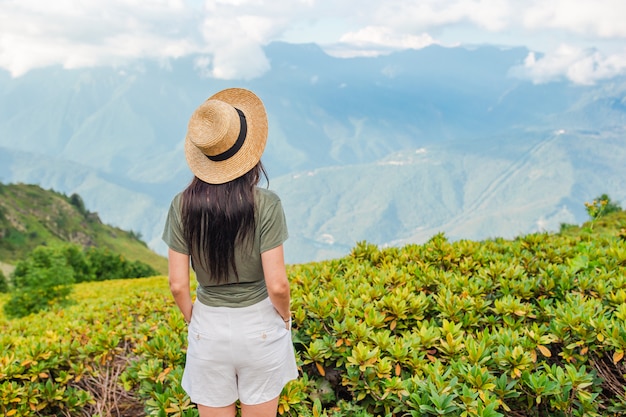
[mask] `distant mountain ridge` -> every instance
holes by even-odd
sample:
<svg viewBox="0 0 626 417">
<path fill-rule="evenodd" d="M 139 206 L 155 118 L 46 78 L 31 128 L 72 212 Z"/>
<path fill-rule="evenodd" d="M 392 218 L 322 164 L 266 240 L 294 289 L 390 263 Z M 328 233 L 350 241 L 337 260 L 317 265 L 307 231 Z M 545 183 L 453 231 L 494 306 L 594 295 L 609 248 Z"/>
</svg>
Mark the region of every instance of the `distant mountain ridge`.
<svg viewBox="0 0 626 417">
<path fill-rule="evenodd" d="M 282 195 L 291 236 L 287 244 L 288 262 L 305 262 L 344 255 L 359 239 L 382 245 L 426 238 L 442 230 L 454 238 L 480 239 L 495 235 L 510 236 L 543 228 L 554 229 L 561 222 L 584 222 L 584 201 L 606 191 L 615 201 L 626 201 L 623 179 L 626 172 L 626 79 L 620 78 L 585 87 L 563 82 L 537 85 L 513 76 L 528 52 L 525 48 L 502 49 L 486 46 L 472 49 L 433 47 L 375 58 L 338 59 L 326 55 L 318 46 L 272 43 L 265 49 L 273 68 L 261 78 L 243 82 L 228 82 L 203 78 L 194 69 L 193 57 L 159 64 L 147 61 L 122 69 L 100 68 L 68 71 L 58 68 L 39 69 L 15 80 L 0 72 L 0 181 L 33 183 L 68 193 L 79 193 L 102 217 L 105 222 L 140 232 L 155 251 L 165 252 L 160 236 L 170 199 L 192 179 L 181 152 L 189 114 L 210 95 L 223 88 L 238 86 L 252 89 L 262 97 L 269 113 L 270 137 L 263 161 L 270 173 L 270 186 Z"/>
<path fill-rule="evenodd" d="M 151 251 L 135 232 L 122 230 L 102 223 L 97 213 L 87 210 L 81 197 L 77 193 L 69 196 L 50 190 L 45 190 L 36 185 L 24 184 L 0 184 L 0 262 L 13 264 L 22 259 L 37 246 L 71 243 L 85 248 L 96 247 L 109 250 L 114 253 L 118 253 L 128 259 L 141 261 L 150 265 L 163 274 L 166 270 L 166 262 L 164 258 Z"/>
</svg>

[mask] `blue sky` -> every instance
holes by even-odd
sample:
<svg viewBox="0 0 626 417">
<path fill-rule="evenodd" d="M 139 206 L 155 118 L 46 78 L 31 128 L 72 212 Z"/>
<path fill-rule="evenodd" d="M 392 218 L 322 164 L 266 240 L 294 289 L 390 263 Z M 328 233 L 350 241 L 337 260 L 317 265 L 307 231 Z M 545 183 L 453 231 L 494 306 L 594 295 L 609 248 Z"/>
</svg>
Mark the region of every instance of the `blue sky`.
<svg viewBox="0 0 626 417">
<path fill-rule="evenodd" d="M 592 84 L 598 80 L 626 74 L 626 0 L 323 0 L 88 0 L 0 0 L 0 66 L 17 78 L 35 68 L 56 65 L 72 68 L 108 65 L 122 66 L 140 59 L 155 59 L 166 65 L 169 60 L 190 55 L 195 57 L 198 71 L 206 76 L 224 79 L 250 79 L 262 75 L 271 65 L 263 53 L 263 46 L 275 40 L 318 43 L 327 53 L 339 57 L 374 56 L 404 49 L 418 49 L 433 44 L 448 46 L 487 44 L 528 47 L 530 51 L 521 69 L 521 74 L 539 83 L 564 78 L 578 84 Z"/>
</svg>

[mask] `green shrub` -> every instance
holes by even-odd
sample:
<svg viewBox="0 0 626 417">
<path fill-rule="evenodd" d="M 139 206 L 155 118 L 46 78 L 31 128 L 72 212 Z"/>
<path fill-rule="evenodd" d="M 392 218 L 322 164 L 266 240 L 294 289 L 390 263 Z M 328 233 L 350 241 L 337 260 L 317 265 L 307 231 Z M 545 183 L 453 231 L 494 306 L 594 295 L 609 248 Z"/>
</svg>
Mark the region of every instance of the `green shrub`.
<svg viewBox="0 0 626 417">
<path fill-rule="evenodd" d="M 593 220 L 611 213 L 622 211 L 622 209 L 619 203 L 612 201 L 610 197 L 606 194 L 603 194 L 598 197 L 594 199 L 591 203 L 587 202 L 585 204 L 586 210 L 591 219 Z"/>
<path fill-rule="evenodd" d="M 149 265 L 139 261 L 131 261 L 125 258 L 122 254 L 113 253 L 107 249 L 97 248 L 89 248 L 86 252 L 86 257 L 87 261 L 90 266 L 93 280 L 99 281 L 122 278 L 137 278 L 157 275 L 157 271 Z"/>
<path fill-rule="evenodd" d="M 5 293 L 9 291 L 9 287 L 7 279 L 2 270 L 0 270 L 0 293 Z"/>
<path fill-rule="evenodd" d="M 24 417 L 41 416 L 135 416 L 147 415 L 141 411 L 144 404 L 135 398 L 135 393 L 124 390 L 119 376 L 134 355 L 133 349 L 164 323 L 168 323 L 168 315 L 178 315 L 175 305 L 164 302 L 170 290 L 162 277 L 141 280 L 122 280 L 74 285 L 76 303 L 61 311 L 55 310 L 8 321 L 0 317 L 0 416 Z M 171 331 L 184 336 L 184 322 Z M 171 345 L 180 352 L 181 338 Z M 172 375 L 172 381 L 177 381 L 177 375 Z"/>
<path fill-rule="evenodd" d="M 68 265 L 74 270 L 75 282 L 84 282 L 93 280 L 94 272 L 83 250 L 80 246 L 70 244 L 68 245 L 61 246 L 60 250 L 66 260 Z"/>
<path fill-rule="evenodd" d="M 34 250 L 26 260 L 18 262 L 12 276 L 11 284 L 12 288 L 11 296 L 4 306 L 5 314 L 9 317 L 21 317 L 44 310 L 49 309 L 57 305 L 65 305 L 69 301 L 68 297 L 71 292 L 74 281 L 74 272 L 61 250 L 41 247 Z"/>
<path fill-rule="evenodd" d="M 279 415 L 304 417 L 445 416 L 622 416 L 626 408 L 626 243 L 613 236 L 564 236 L 543 233 L 508 240 L 450 242 L 440 233 L 425 244 L 383 249 L 364 242 L 357 244 L 349 256 L 335 260 L 288 267 L 292 286 L 293 336 L 301 377 L 287 385 L 279 397 Z M 173 410 L 189 410 L 189 399 L 179 390 L 178 379 L 185 360 L 171 350 L 179 331 L 183 323 L 179 315 L 169 318 L 169 324 L 158 329 L 135 351 L 141 358 L 131 364 L 123 378 L 128 387 L 134 387 L 149 406 L 150 415 L 182 415 Z"/>
<path fill-rule="evenodd" d="M 128 261 L 121 255 L 112 253 L 106 249 L 91 248 L 85 252 L 79 246 L 69 244 L 51 247 L 41 246 L 32 251 L 27 258 L 17 264 L 12 276 L 12 296 L 3 308 L 8 317 L 22 317 L 26 315 L 48 309 L 56 305 L 65 305 L 71 292 L 71 287 L 74 282 L 98 281 L 123 278 L 135 278 L 153 276 L 157 274 L 153 268 L 139 261 Z"/>
<path fill-rule="evenodd" d="M 580 226 L 573 224 L 565 223 L 561 223 L 559 228 L 559 232 L 562 233 L 564 233 L 568 231 L 569 230 L 574 230 L 578 228 Z"/>
</svg>

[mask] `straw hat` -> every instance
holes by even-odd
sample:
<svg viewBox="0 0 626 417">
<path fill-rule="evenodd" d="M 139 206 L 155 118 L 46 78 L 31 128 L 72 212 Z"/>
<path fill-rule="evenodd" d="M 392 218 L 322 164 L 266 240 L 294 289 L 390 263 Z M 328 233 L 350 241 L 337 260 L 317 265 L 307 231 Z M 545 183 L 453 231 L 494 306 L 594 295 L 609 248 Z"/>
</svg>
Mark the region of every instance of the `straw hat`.
<svg viewBox="0 0 626 417">
<path fill-rule="evenodd" d="M 222 184 L 238 178 L 252 169 L 260 160 L 266 144 L 268 131 L 267 115 L 262 100 L 249 90 L 237 88 L 231 88 L 219 92 L 209 98 L 194 111 L 189 122 L 185 143 L 185 155 L 191 171 L 200 179 L 210 184 Z"/>
</svg>

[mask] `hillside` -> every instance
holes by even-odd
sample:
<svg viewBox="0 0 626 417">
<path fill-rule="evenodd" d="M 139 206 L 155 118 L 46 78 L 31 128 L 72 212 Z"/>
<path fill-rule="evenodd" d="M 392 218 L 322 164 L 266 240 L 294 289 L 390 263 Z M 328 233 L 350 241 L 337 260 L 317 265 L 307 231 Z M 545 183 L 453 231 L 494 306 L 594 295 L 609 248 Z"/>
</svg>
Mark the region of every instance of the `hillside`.
<svg viewBox="0 0 626 417">
<path fill-rule="evenodd" d="M 166 259 L 150 250 L 135 232 L 130 232 L 102 223 L 97 213 L 88 211 L 81 197 L 75 193 L 69 196 L 50 190 L 46 190 L 36 185 L 22 184 L 0 184 L 0 263 L 13 264 L 37 246 L 64 243 L 71 243 L 86 247 L 98 247 L 107 248 L 113 252 L 122 254 L 130 260 L 138 260 L 146 263 L 164 274 L 167 270 Z"/>
</svg>

